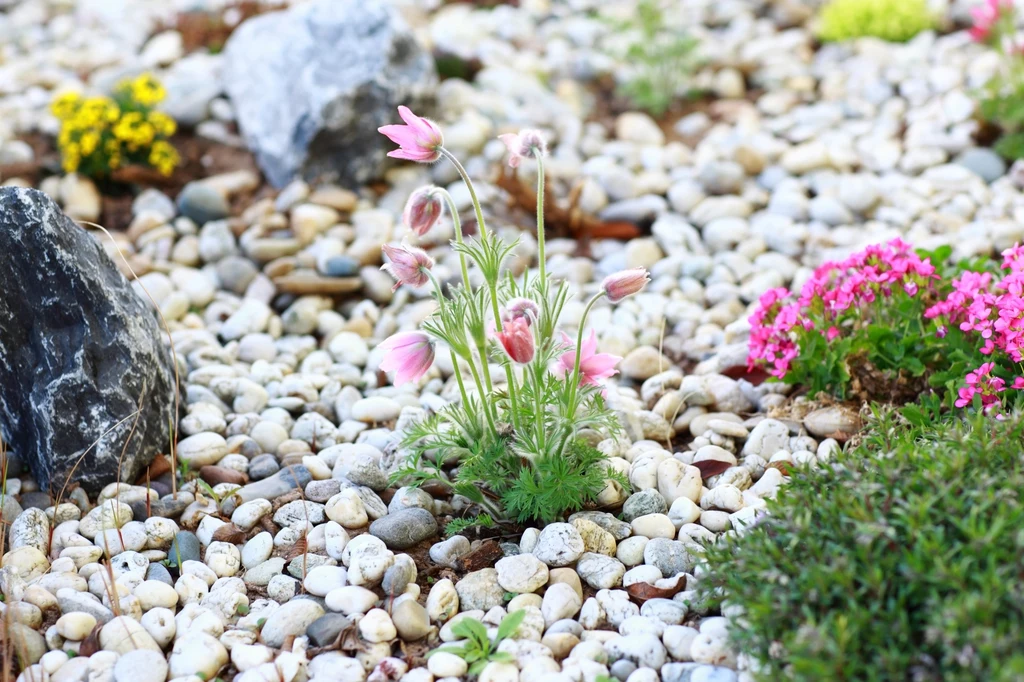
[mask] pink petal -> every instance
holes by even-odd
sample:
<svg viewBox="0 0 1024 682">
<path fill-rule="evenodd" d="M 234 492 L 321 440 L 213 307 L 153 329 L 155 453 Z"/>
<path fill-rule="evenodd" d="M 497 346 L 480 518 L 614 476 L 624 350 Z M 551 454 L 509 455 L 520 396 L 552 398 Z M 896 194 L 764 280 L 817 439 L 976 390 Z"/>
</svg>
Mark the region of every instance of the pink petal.
<svg viewBox="0 0 1024 682">
<path fill-rule="evenodd" d="M 410 150 L 405 148 L 401 148 L 390 152 L 386 155 L 389 157 L 421 162 L 427 162 L 436 160 L 440 155 L 436 152 L 431 152 Z"/>
</svg>

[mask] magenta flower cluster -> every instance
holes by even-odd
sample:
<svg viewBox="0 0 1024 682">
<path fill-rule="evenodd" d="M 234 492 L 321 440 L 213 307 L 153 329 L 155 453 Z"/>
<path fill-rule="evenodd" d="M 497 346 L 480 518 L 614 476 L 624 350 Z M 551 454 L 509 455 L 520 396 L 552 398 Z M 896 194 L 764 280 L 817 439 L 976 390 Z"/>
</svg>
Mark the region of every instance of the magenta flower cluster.
<svg viewBox="0 0 1024 682">
<path fill-rule="evenodd" d="M 803 286 L 797 298 L 786 288 L 772 289 L 761 296 L 758 307 L 750 318 L 751 328 L 748 368 L 763 367 L 773 376 L 779 379 L 785 378 L 800 351 L 796 331 L 819 332 L 830 342 L 841 336 L 848 325 L 844 324 L 845 315 L 851 311 L 861 311 L 900 292 L 913 298 L 936 277 L 935 269 L 928 259 L 921 259 L 907 243 L 897 238 L 885 244 L 873 245 L 838 262 L 827 262 L 818 268 Z"/>
<path fill-rule="evenodd" d="M 846 354 L 861 353 L 873 361 L 892 354 L 892 348 L 876 348 L 876 339 L 885 338 L 914 365 L 917 377 L 926 372 L 946 375 L 940 382 L 960 377 L 954 402 L 957 407 L 971 406 L 977 397 L 986 412 L 999 411 L 1005 391 L 1024 389 L 1024 245 L 1003 251 L 1000 271 L 1004 273 L 965 271 L 950 279 L 940 277 L 930 259 L 919 256 L 906 242 L 896 239 L 884 244 L 871 246 L 843 260 L 821 265 L 796 294 L 782 287 L 764 293 L 751 317 L 748 369 L 761 368 L 776 379 L 799 382 L 817 376 L 817 366 L 832 367 L 836 354 L 848 381 L 850 377 Z"/>
<path fill-rule="evenodd" d="M 998 394 L 1007 390 L 1006 381 L 991 373 L 1003 365 L 1020 365 L 1024 360 L 1024 246 L 1018 245 L 1002 252 L 1002 269 L 1008 271 L 1002 279 L 998 279 L 990 272 L 965 272 L 959 277 L 952 280 L 952 291 L 941 301 L 925 310 L 925 317 L 939 321 L 939 334 L 949 333 L 946 324 L 980 340 L 979 352 L 996 360 L 984 363 L 976 370 L 966 375 L 966 385 L 959 390 L 958 406 L 964 406 L 971 403 L 975 395 L 981 396 L 982 404 L 988 409 L 999 402 Z M 1024 389 L 1024 376 L 1017 375 L 1009 387 L 1015 389 Z M 1013 374 L 1019 374 L 1020 368 L 1014 368 Z"/>
</svg>

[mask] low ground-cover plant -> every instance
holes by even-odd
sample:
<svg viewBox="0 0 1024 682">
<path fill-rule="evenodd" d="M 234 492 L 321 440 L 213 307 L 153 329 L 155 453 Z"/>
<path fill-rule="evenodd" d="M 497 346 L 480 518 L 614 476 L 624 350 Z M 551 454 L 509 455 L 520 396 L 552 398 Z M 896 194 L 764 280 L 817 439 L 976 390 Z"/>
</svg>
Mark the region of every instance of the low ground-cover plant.
<svg viewBox="0 0 1024 682">
<path fill-rule="evenodd" d="M 1024 597 L 1021 590 L 1021 553 L 1024 547 L 1024 460 L 1021 456 L 1024 424 L 1019 417 L 996 423 L 982 415 L 915 429 L 892 412 L 878 417 L 860 446 L 816 470 L 797 471 L 753 528 L 707 549 L 709 572 L 700 583 L 706 595 L 743 611 L 730 630 L 737 648 L 757 661 L 758 680 L 892 680 L 951 681 L 1024 679 Z"/>
<path fill-rule="evenodd" d="M 693 73 L 699 62 L 698 53 L 699 42 L 695 38 L 666 25 L 663 9 L 657 0 L 641 0 L 638 4 L 633 18 L 615 23 L 616 32 L 628 32 L 635 36 L 620 56 L 628 62 L 632 69 L 632 76 L 619 85 L 619 92 L 637 106 L 656 116 L 663 115 L 677 98 L 689 95 Z"/>
<path fill-rule="evenodd" d="M 388 351 L 379 367 L 394 374 L 395 385 L 418 380 L 431 368 L 439 344 L 450 356 L 462 401 L 407 429 L 402 445 L 407 463 L 393 477 L 407 485 L 434 480 L 450 483 L 456 492 L 483 506 L 494 520 L 553 520 L 596 501 L 607 485 L 629 487 L 625 478 L 607 465 L 605 456 L 584 439 L 585 435 L 611 436 L 619 429 L 615 416 L 605 406 L 601 381 L 616 373 L 617 356 L 597 352 L 595 332 L 585 337 L 584 330 L 589 312 L 602 297 L 614 303 L 641 290 L 649 279 L 645 269 L 628 270 L 608 277 L 586 305 L 575 338 L 555 334 L 562 309 L 570 295 L 567 283 L 552 281 L 546 270 L 543 200 L 537 202 L 538 271 L 514 278 L 503 266 L 515 247 L 488 229 L 472 181 L 458 160 L 443 145 L 443 135 L 437 125 L 400 107 L 405 125 L 384 126 L 380 131 L 402 147 L 389 156 L 428 163 L 444 158 L 454 165 L 467 186 L 477 218 L 477 237 L 465 239 L 453 198 L 442 188 L 426 187 L 411 194 L 404 216 L 405 224 L 420 237 L 430 230 L 447 204 L 456 233 L 452 246 L 460 262 L 461 283 L 443 288 L 431 270 L 433 262 L 426 252 L 406 244 L 383 247 L 390 262 L 385 266 L 400 284 L 432 287 L 438 309 L 415 331 L 398 333 L 380 344 Z M 537 197 L 544 197 L 544 141 L 538 131 L 501 136 L 510 151 L 510 165 L 517 168 L 523 160 L 534 160 L 538 169 Z M 504 368 L 505 384 L 493 383 L 487 366 L 493 362 Z M 477 269 L 484 284 L 474 287 L 469 267 Z M 445 468 L 458 465 L 450 475 Z"/>
<path fill-rule="evenodd" d="M 990 411 L 1001 403 L 1005 390 L 1024 388 L 1021 364 L 1024 339 L 1024 306 L 1020 294 L 1024 286 L 1024 249 L 1017 247 L 1004 252 L 1002 262 L 982 259 L 974 263 L 946 264 L 952 250 L 946 247 L 931 254 L 919 254 L 898 238 L 886 244 L 869 247 L 841 261 L 825 263 L 816 270 L 797 295 L 782 287 L 765 292 L 751 318 L 749 366 L 764 368 L 773 378 L 806 387 L 812 395 L 824 392 L 841 399 L 853 396 L 906 402 L 933 388 L 946 390 L 958 408 L 976 404 Z"/>
<path fill-rule="evenodd" d="M 1005 157 L 1011 159 L 1024 158 L 1024 50 L 1017 31 L 1018 12 L 1012 0 L 986 0 L 970 10 L 975 23 L 969 32 L 973 40 L 986 45 L 997 51 L 1001 57 L 1001 69 L 982 89 L 980 95 L 980 110 L 982 118 L 1002 128 L 1002 135 L 994 145 L 995 150 Z"/>
<path fill-rule="evenodd" d="M 168 139 L 178 128 L 173 118 L 153 108 L 167 96 L 164 88 L 151 74 L 145 73 L 136 78 L 118 83 L 113 98 L 101 96 L 83 98 L 79 92 L 70 91 L 58 95 L 51 104 L 51 110 L 61 123 L 57 144 L 62 157 L 62 166 L 66 172 L 77 172 L 93 177 L 105 177 L 126 164 L 150 165 L 163 175 L 170 175 L 180 162 L 178 153 Z"/>
<path fill-rule="evenodd" d="M 832 0 L 821 9 L 819 16 L 818 36 L 822 41 L 831 42 L 848 40 L 860 37 L 873 37 L 892 42 L 906 42 L 919 33 L 935 27 L 936 18 L 930 9 L 927 0 Z"/>
</svg>

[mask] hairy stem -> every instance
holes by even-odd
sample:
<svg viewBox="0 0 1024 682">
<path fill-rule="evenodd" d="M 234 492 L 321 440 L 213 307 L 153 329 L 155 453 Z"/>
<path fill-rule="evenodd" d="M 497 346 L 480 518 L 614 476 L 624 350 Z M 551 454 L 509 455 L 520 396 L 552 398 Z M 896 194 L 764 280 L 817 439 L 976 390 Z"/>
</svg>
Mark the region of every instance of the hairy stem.
<svg viewBox="0 0 1024 682">
<path fill-rule="evenodd" d="M 439 147 L 438 151 L 452 163 L 462 178 L 469 192 L 472 203 L 474 207 L 481 239 L 486 240 L 487 235 L 486 228 L 481 205 L 477 196 L 473 183 L 464 167 L 453 154 L 443 147 Z"/>
<path fill-rule="evenodd" d="M 536 157 L 538 178 L 537 181 L 537 200 L 536 198 L 537 224 L 538 258 L 540 286 L 542 292 L 546 292 L 546 269 L 545 238 L 544 204 L 545 202 L 545 171 L 541 154 L 537 152 Z"/>
<path fill-rule="evenodd" d="M 577 407 L 575 403 L 578 388 L 580 381 L 580 370 L 582 347 L 582 342 L 586 321 L 593 306 L 600 298 L 604 296 L 604 291 L 598 293 L 590 300 L 585 308 L 579 324 L 575 354 L 574 368 L 570 384 L 570 398 L 567 404 L 569 412 L 567 415 L 570 421 L 574 419 Z"/>
<path fill-rule="evenodd" d="M 439 188 L 439 192 L 441 193 L 445 200 L 452 218 L 455 234 L 456 244 L 463 244 L 463 238 L 461 222 L 455 202 L 449 192 L 443 188 Z M 458 255 L 459 257 L 462 277 L 464 285 L 468 292 L 472 290 L 470 282 L 465 254 L 460 251 Z"/>
</svg>

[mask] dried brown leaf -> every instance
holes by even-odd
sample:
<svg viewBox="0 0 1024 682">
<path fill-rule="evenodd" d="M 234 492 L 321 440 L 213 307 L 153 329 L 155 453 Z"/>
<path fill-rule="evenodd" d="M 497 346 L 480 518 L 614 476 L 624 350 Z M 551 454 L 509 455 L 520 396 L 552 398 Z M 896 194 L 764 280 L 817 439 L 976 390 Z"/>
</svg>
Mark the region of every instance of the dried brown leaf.
<svg viewBox="0 0 1024 682">
<path fill-rule="evenodd" d="M 233 544 L 241 544 L 245 542 L 248 533 L 234 524 L 230 523 L 220 527 L 214 532 L 212 537 L 213 541 L 226 542 Z"/>
<path fill-rule="evenodd" d="M 641 604 L 651 599 L 659 598 L 670 599 L 685 588 L 687 580 L 685 575 L 679 575 L 676 580 L 675 584 L 666 588 L 659 587 L 645 582 L 634 583 L 626 588 L 627 593 L 634 602 Z"/>
<path fill-rule="evenodd" d="M 700 470 L 702 479 L 707 479 L 722 473 L 734 465 L 726 461 L 710 459 L 692 463 Z"/>
</svg>

